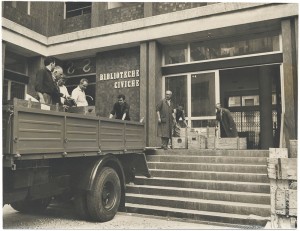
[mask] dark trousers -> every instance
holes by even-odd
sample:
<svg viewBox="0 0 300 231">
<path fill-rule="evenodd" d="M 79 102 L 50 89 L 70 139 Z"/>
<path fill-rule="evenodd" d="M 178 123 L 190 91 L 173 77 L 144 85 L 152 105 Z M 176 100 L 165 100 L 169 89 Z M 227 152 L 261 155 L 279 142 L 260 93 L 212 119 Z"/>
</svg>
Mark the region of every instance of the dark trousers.
<svg viewBox="0 0 300 231">
<path fill-rule="evenodd" d="M 161 137 L 162 147 L 162 148 L 167 149 L 168 148 L 169 138 L 167 137 Z"/>
</svg>

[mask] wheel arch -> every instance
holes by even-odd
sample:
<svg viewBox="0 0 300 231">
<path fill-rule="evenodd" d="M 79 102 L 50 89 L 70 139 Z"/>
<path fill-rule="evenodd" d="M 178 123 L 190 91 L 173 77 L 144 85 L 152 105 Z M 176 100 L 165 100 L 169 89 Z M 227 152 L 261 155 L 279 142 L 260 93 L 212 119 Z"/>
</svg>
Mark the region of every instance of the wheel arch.
<svg viewBox="0 0 300 231">
<path fill-rule="evenodd" d="M 121 197 L 119 209 L 120 210 L 124 211 L 125 209 L 125 176 L 122 164 L 121 163 L 113 154 L 106 154 L 106 155 L 89 164 L 88 166 L 85 166 L 85 170 L 83 174 L 82 174 L 80 178 L 77 186 L 79 190 L 82 190 L 87 191 L 91 190 L 97 174 L 101 169 L 105 167 L 109 167 L 115 170 L 118 175 L 120 180 L 121 190 Z"/>
</svg>

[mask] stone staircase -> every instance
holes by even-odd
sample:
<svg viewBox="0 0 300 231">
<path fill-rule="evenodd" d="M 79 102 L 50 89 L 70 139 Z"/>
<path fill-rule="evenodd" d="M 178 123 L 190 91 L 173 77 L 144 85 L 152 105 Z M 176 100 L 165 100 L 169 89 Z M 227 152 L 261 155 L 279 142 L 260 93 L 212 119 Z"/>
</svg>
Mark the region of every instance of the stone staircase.
<svg viewBox="0 0 300 231">
<path fill-rule="evenodd" d="M 174 150 L 157 150 L 151 155 L 147 155 L 148 166 L 151 172 L 152 178 L 148 178 L 137 176 L 134 184 L 126 186 L 126 206 L 127 212 L 160 216 L 191 219 L 202 222 L 213 222 L 261 227 L 265 225 L 270 216 L 270 186 L 266 167 L 269 151 L 255 150 L 210 150 L 206 149 L 198 150 L 176 149 Z"/>
</svg>

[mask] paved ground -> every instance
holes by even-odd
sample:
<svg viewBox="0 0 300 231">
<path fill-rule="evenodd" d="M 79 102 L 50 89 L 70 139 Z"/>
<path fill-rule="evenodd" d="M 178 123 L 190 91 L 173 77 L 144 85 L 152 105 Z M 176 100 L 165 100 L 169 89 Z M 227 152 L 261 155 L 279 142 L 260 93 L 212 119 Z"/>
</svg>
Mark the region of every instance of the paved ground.
<svg viewBox="0 0 300 231">
<path fill-rule="evenodd" d="M 146 229 L 175 229 L 179 230 L 188 229 L 199 230 L 208 229 L 232 229 L 232 227 L 220 226 L 204 224 L 181 220 L 156 217 L 154 216 L 148 216 L 119 212 L 112 221 L 101 223 L 90 222 L 77 220 L 72 206 L 52 205 L 42 214 L 37 215 L 21 214 L 13 209 L 8 205 L 3 206 L 3 228 L 6 229 L 98 229 L 139 229 L 137 230 Z"/>
</svg>

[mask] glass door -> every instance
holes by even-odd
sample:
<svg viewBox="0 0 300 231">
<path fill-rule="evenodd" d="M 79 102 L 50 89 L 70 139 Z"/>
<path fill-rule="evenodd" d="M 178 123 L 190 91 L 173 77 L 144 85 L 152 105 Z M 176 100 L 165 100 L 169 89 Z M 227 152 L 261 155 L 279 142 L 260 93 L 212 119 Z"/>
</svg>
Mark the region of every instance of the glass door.
<svg viewBox="0 0 300 231">
<path fill-rule="evenodd" d="M 194 128 L 209 127 L 215 127 L 215 106 L 216 102 L 219 102 L 219 78 L 218 71 L 211 71 L 213 72 L 197 73 L 192 73 L 189 77 L 190 81 L 189 100 L 191 110 L 189 112 L 188 116 L 189 120 L 189 124 Z"/>
<path fill-rule="evenodd" d="M 219 71 L 211 71 L 209 72 L 201 72 L 170 76 L 165 77 L 165 81 L 163 81 L 163 96 L 166 90 L 171 90 L 173 94 L 172 97 L 175 107 L 180 106 L 184 108 L 186 116 L 189 126 L 193 128 L 210 127 L 215 127 L 215 106 L 216 102 L 219 102 Z"/>
</svg>

